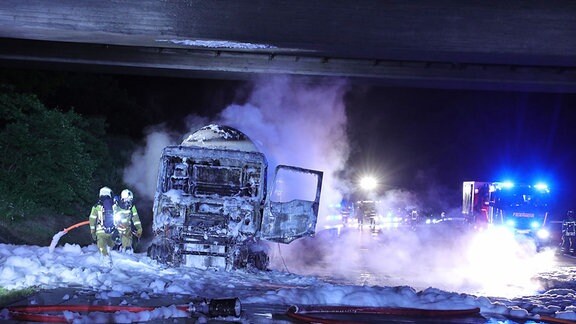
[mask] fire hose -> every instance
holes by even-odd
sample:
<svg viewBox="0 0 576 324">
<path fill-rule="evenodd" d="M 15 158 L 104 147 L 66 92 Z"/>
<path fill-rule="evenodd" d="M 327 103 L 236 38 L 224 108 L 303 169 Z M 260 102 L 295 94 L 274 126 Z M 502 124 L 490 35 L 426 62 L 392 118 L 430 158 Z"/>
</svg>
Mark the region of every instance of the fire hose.
<svg viewBox="0 0 576 324">
<path fill-rule="evenodd" d="M 453 317 L 478 315 L 481 312 L 479 308 L 456 310 L 435 310 L 395 307 L 373 307 L 351 306 L 304 306 L 292 305 L 287 312 L 287 316 L 297 320 L 309 323 L 318 323 L 333 324 L 349 322 L 340 320 L 323 318 L 318 316 L 322 314 L 327 315 L 332 314 L 365 315 L 405 316 L 408 317 Z"/>
<path fill-rule="evenodd" d="M 90 224 L 89 223 L 88 219 L 87 221 L 83 221 L 68 227 L 61 231 L 55 234 L 52 239 L 49 249 L 50 254 L 51 253 L 53 252 L 61 237 L 68 233 L 70 231 L 81 226 Z"/>
<path fill-rule="evenodd" d="M 73 229 L 77 228 L 84 225 L 89 225 L 89 221 L 87 220 L 88 221 L 83 221 L 68 227 L 63 230 L 63 231 L 67 233 L 68 232 Z"/>
<path fill-rule="evenodd" d="M 291 318 L 302 322 L 309 323 L 336 324 L 350 323 L 350 320 L 340 320 L 320 317 L 323 315 L 341 315 L 345 314 L 352 315 L 371 315 L 394 316 L 409 317 L 428 318 L 432 318 L 480 316 L 480 308 L 463 309 L 453 310 L 440 310 L 394 307 L 373 307 L 351 306 L 304 306 L 292 305 L 285 314 Z M 576 321 L 540 315 L 540 316 L 531 318 L 521 317 L 503 316 L 523 320 L 533 320 L 547 323 L 566 324 L 576 324 Z M 501 314 L 496 314 L 502 316 Z"/>
<path fill-rule="evenodd" d="M 153 311 L 159 307 L 151 306 L 137 306 L 115 305 L 23 305 L 21 306 L 15 306 L 7 307 L 10 314 L 10 319 L 21 321 L 55 323 L 64 323 L 68 322 L 67 318 L 62 314 L 56 314 L 54 313 L 67 311 L 72 312 L 85 312 L 83 313 L 98 312 L 111 313 L 120 311 L 136 313 L 146 311 Z M 241 304 L 238 298 L 228 298 L 226 299 L 213 299 L 197 304 L 192 303 L 184 305 L 177 305 L 176 309 L 189 313 L 189 315 L 202 314 L 211 317 L 225 317 L 230 316 L 239 317 L 241 313 Z"/>
</svg>

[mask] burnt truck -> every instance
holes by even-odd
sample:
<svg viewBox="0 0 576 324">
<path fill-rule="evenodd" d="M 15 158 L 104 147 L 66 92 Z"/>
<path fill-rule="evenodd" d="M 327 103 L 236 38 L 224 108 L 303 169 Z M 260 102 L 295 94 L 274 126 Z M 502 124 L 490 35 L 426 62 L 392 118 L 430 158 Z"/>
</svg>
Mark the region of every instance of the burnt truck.
<svg viewBox="0 0 576 324">
<path fill-rule="evenodd" d="M 162 152 L 153 207 L 153 240 L 148 249 L 148 255 L 159 262 L 172 266 L 187 266 L 204 269 L 217 268 L 229 270 L 250 267 L 265 270 L 269 261 L 266 244 L 262 240 L 287 244 L 301 237 L 314 235 L 318 214 L 323 172 L 284 165 L 276 167 L 270 193 L 268 193 L 268 165 L 266 157 L 246 135 L 234 128 L 221 125 L 208 125 L 191 134 L 179 145 L 165 147 Z"/>
</svg>

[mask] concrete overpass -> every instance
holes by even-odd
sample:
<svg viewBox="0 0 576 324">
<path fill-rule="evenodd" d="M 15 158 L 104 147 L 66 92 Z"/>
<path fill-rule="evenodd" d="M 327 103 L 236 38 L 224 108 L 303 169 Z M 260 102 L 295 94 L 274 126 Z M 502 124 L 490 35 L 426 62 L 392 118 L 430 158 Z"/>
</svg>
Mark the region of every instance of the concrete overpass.
<svg viewBox="0 0 576 324">
<path fill-rule="evenodd" d="M 390 85 L 469 89 L 489 89 L 576 93 L 576 2 L 567 0 L 525 1 L 463 1 L 441 0 L 418 1 L 366 0 L 351 1 L 337 0 L 256 0 L 210 1 L 188 0 L 50 0 L 2 0 L 0 4 L 0 66 L 200 78 L 246 79 L 261 74 L 283 74 L 318 77 L 344 77 L 359 81 Z"/>
</svg>

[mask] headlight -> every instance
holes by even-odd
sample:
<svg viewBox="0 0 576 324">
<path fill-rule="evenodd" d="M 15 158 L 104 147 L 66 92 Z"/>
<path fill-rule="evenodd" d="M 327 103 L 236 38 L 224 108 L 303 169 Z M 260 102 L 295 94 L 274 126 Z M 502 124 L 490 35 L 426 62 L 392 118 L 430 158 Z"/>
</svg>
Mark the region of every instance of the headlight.
<svg viewBox="0 0 576 324">
<path fill-rule="evenodd" d="M 545 229 L 541 229 L 537 231 L 537 237 L 541 239 L 548 239 L 550 236 L 550 232 Z"/>
<path fill-rule="evenodd" d="M 530 226 L 535 229 L 540 227 L 540 223 L 536 221 L 532 221 L 534 222 L 531 222 Z"/>
</svg>

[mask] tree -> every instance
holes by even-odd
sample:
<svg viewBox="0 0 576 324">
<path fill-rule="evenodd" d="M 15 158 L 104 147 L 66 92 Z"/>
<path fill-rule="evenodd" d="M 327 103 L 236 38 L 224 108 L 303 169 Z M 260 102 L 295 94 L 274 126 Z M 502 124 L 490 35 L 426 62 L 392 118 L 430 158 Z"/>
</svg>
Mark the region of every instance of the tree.
<svg viewBox="0 0 576 324">
<path fill-rule="evenodd" d="M 79 207 L 85 208 L 87 202 L 93 201 L 94 192 L 98 186 L 96 176 L 100 167 L 110 161 L 110 155 L 106 143 L 99 139 L 104 137 L 106 124 L 103 120 L 87 119 L 71 110 L 67 112 L 46 108 L 35 95 L 17 93 L 4 86 L 0 87 L 0 216 L 16 219 L 28 215 L 33 215 L 48 210 L 64 214 L 76 212 Z"/>
</svg>

